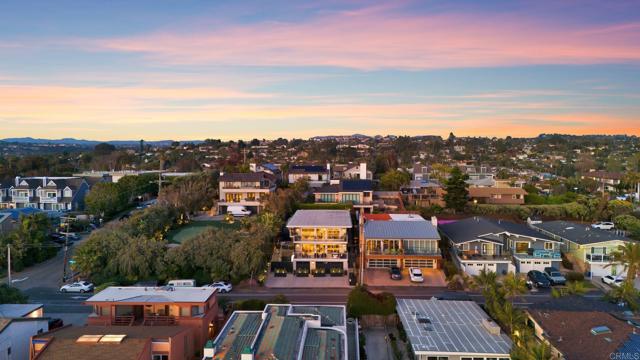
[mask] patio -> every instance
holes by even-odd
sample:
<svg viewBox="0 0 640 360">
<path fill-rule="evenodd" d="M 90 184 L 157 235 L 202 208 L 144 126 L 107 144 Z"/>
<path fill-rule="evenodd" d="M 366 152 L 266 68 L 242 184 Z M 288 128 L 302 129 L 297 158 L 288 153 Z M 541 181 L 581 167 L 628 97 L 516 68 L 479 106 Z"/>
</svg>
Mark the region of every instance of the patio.
<svg viewBox="0 0 640 360">
<path fill-rule="evenodd" d="M 269 273 L 266 281 L 265 286 L 269 288 L 348 288 L 348 276 L 331 277 L 333 276 L 315 277 L 311 276 L 307 277 L 300 277 L 289 274 L 285 277 L 277 277 L 273 276 L 273 273 Z"/>
<path fill-rule="evenodd" d="M 403 276 L 402 280 L 391 280 L 389 274 L 388 269 L 364 269 L 364 280 L 366 285 L 373 286 L 403 286 L 426 287 L 443 287 L 447 285 L 443 271 L 438 269 L 422 269 L 424 281 L 423 283 L 414 283 L 410 282 L 410 278 L 408 273 L 408 269 L 402 269 Z"/>
</svg>

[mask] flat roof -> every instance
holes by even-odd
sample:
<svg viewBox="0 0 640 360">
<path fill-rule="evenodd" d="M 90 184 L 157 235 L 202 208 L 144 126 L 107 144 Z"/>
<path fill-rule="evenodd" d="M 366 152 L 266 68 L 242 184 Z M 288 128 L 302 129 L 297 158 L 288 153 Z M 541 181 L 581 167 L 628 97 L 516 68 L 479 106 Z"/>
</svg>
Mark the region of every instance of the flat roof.
<svg viewBox="0 0 640 360">
<path fill-rule="evenodd" d="M 256 359 L 264 359 L 274 357 L 280 359 L 297 359 L 300 355 L 302 359 L 325 360 L 347 360 L 347 355 L 346 322 L 345 316 L 346 312 L 344 306 L 270 304 L 262 311 L 237 311 L 233 313 L 216 339 L 207 345 L 213 347 L 214 351 L 213 359 L 220 360 L 240 360 L 242 353 L 252 352 Z M 313 321 L 314 325 L 310 326 L 308 321 Z"/>
<path fill-rule="evenodd" d="M 491 318 L 475 302 L 469 301 L 406 299 L 398 299 L 396 308 L 413 349 L 415 353 L 434 354 L 480 354 L 508 357 L 513 343 L 505 333 L 493 334 L 486 329 L 482 322 Z"/>
<path fill-rule="evenodd" d="M 327 227 L 350 228 L 352 227 L 352 222 L 350 212 L 346 210 L 297 210 L 293 216 L 287 221 L 287 228 L 308 227 Z"/>
<path fill-rule="evenodd" d="M 431 222 L 411 220 L 406 221 L 402 220 L 398 221 L 371 220 L 364 223 L 364 237 L 368 239 L 440 239 L 437 229 Z"/>
<path fill-rule="evenodd" d="M 20 318 L 25 316 L 43 307 L 43 304 L 0 304 L 0 317 L 7 318 Z"/>
<path fill-rule="evenodd" d="M 632 240 L 622 235 L 617 234 L 615 231 L 610 231 L 592 228 L 589 224 L 582 224 L 566 221 L 557 220 L 559 221 L 551 221 L 534 224 L 532 226 L 563 238 L 580 245 L 584 245 L 617 240 L 624 241 L 632 241 Z"/>
<path fill-rule="evenodd" d="M 204 303 L 214 294 L 215 289 L 207 287 L 172 287 L 168 286 L 160 287 L 140 287 L 133 286 L 129 287 L 109 287 L 87 299 L 86 303 L 97 302 L 120 302 L 143 303 L 177 303 L 181 302 L 190 303 Z"/>
</svg>

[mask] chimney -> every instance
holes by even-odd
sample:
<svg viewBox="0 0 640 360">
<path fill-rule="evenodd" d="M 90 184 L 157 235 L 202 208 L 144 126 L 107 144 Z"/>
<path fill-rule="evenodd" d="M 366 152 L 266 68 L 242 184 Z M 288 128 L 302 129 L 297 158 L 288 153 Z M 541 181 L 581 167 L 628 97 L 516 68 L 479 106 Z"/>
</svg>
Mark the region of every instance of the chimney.
<svg viewBox="0 0 640 360">
<path fill-rule="evenodd" d="M 360 163 L 359 171 L 360 175 L 360 179 L 362 180 L 366 180 L 367 178 L 367 164 L 365 163 Z"/>
<path fill-rule="evenodd" d="M 250 163 L 249 165 L 251 173 L 252 172 L 256 172 L 257 168 L 257 164 L 255 163 Z"/>
<path fill-rule="evenodd" d="M 47 185 L 47 178 L 46 176 L 42 178 L 43 185 L 41 186 L 46 187 Z"/>
<path fill-rule="evenodd" d="M 431 218 L 431 222 L 433 226 L 437 228 L 438 224 L 438 220 L 436 216 L 432 216 Z"/>
<path fill-rule="evenodd" d="M 20 176 L 16 176 L 15 179 L 15 185 L 13 186 L 19 186 L 20 180 Z"/>
</svg>

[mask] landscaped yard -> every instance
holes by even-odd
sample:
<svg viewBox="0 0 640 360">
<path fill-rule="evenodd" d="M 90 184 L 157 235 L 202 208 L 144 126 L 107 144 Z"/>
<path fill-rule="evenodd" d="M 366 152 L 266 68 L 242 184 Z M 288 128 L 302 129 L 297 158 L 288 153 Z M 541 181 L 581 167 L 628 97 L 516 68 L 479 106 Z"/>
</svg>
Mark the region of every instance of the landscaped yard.
<svg viewBox="0 0 640 360">
<path fill-rule="evenodd" d="M 181 243 L 186 240 L 193 237 L 197 236 L 205 231 L 210 228 L 220 228 L 237 229 L 241 226 L 239 220 L 232 224 L 222 221 L 194 221 L 177 229 L 171 230 L 167 235 L 167 239 L 169 243 Z"/>
</svg>

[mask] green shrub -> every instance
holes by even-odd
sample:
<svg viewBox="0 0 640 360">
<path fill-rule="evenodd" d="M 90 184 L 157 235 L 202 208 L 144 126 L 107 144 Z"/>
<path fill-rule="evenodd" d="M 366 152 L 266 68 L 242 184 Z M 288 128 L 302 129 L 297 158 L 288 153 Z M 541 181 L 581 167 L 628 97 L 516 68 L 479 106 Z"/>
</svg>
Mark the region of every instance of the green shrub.
<svg viewBox="0 0 640 360">
<path fill-rule="evenodd" d="M 448 260 L 444 260 L 443 263 L 443 270 L 445 274 L 447 280 L 449 280 L 460 272 L 457 266 L 452 261 Z"/>
<path fill-rule="evenodd" d="M 264 309 L 266 305 L 265 301 L 258 299 L 249 299 L 245 300 L 236 302 L 234 306 L 235 310 L 255 311 L 259 311 L 264 310 Z"/>
<path fill-rule="evenodd" d="M 565 276 L 565 277 L 568 282 L 573 281 L 580 281 L 578 282 L 584 281 L 584 274 L 574 271 L 569 271 Z"/>
<path fill-rule="evenodd" d="M 363 315 L 391 315 L 395 313 L 396 301 L 395 296 L 392 294 L 384 292 L 379 294 L 374 294 L 370 292 L 363 286 L 358 286 L 349 293 L 347 304 L 347 310 L 350 317 L 360 317 Z"/>
<path fill-rule="evenodd" d="M 14 287 L 10 286 L 6 284 L 2 284 L 0 287 L 0 304 L 5 304 L 9 303 L 18 304 L 22 304 L 27 303 L 28 297 L 23 294 L 20 290 Z"/>
</svg>

